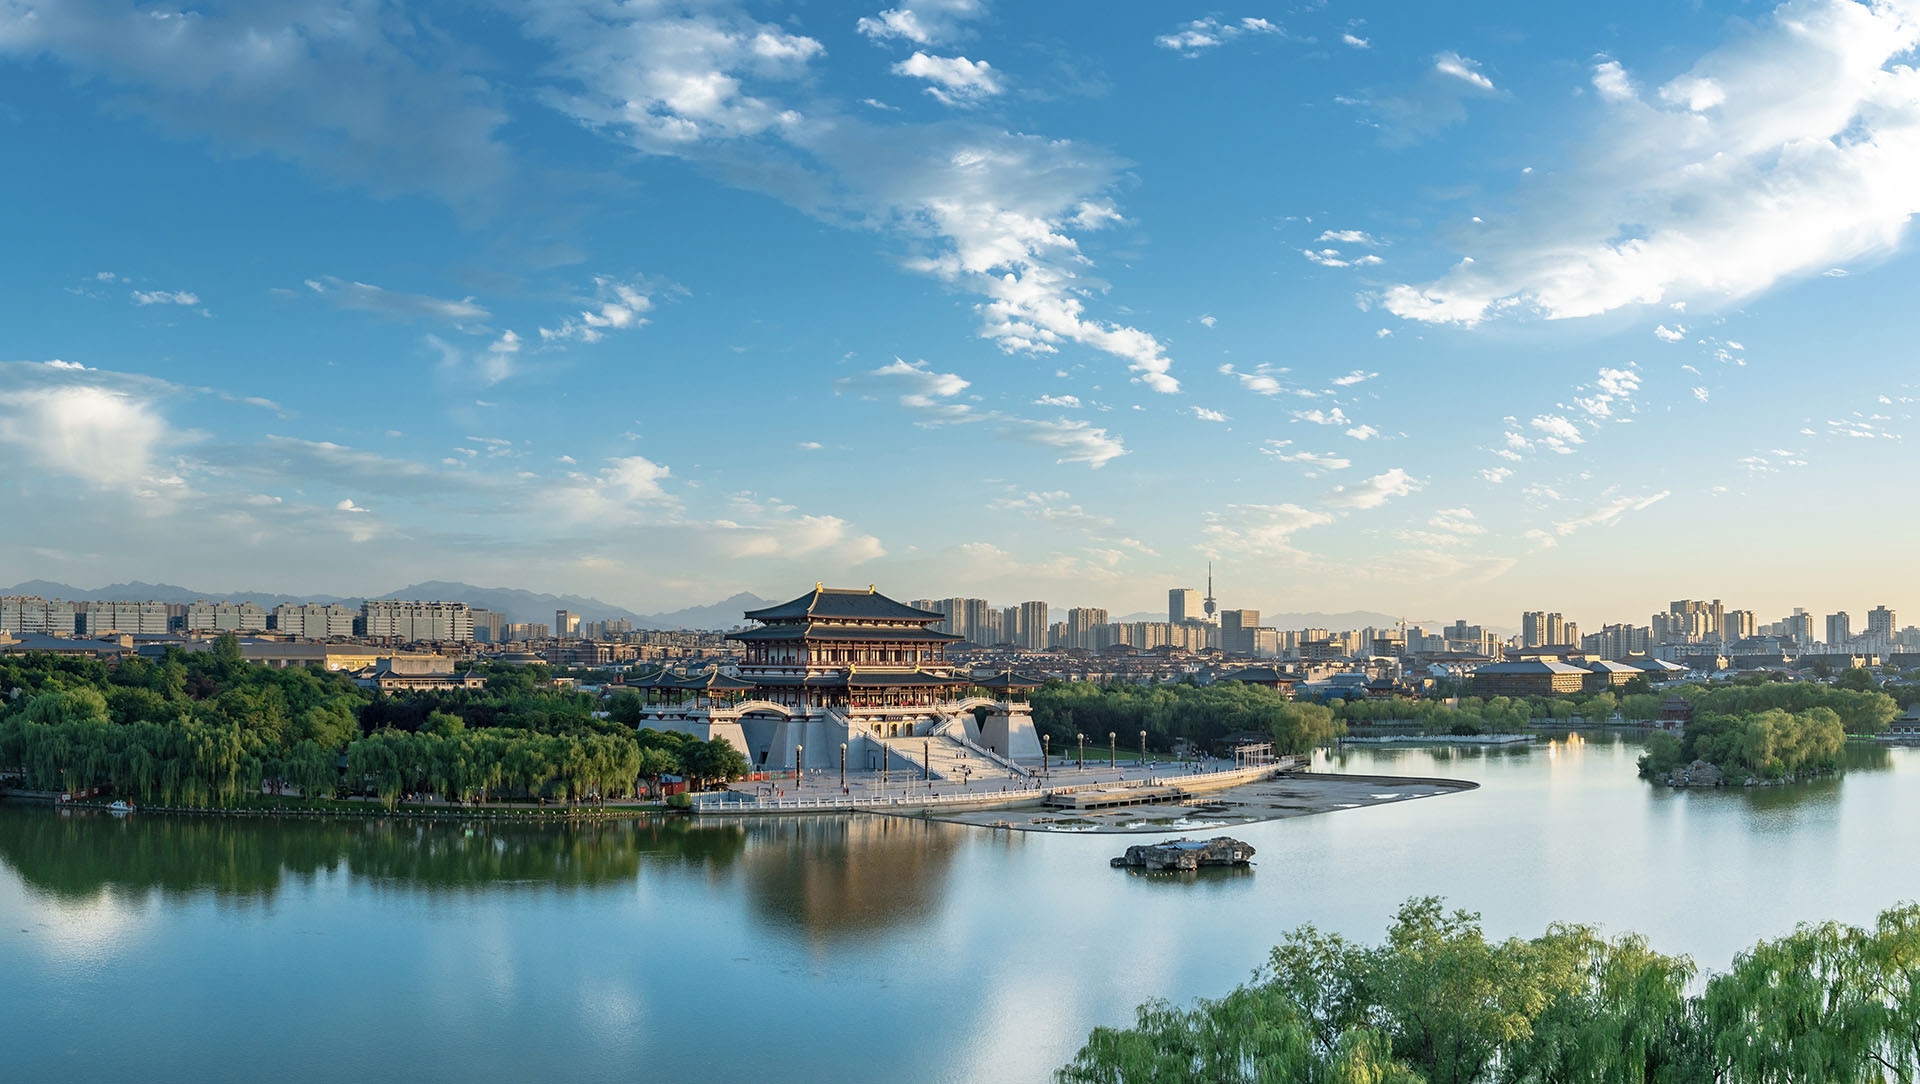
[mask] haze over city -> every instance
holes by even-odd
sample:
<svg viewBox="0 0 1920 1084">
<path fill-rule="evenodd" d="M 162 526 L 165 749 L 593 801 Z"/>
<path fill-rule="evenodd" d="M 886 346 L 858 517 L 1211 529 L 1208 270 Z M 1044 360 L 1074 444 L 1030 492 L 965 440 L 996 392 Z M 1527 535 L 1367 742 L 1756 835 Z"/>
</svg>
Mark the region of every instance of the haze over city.
<svg viewBox="0 0 1920 1084">
<path fill-rule="evenodd" d="M 1360 610 L 1511 626 L 1523 609 L 1639 623 L 1671 599 L 1720 597 L 1774 620 L 1793 610 L 1920 609 L 1909 580 L 1886 581 L 1882 554 L 1903 552 L 1920 515 L 1886 493 L 1913 423 L 1908 219 L 1916 198 L 1915 14 L 1904 3 L 1636 4 L 1541 12 L 1491 4 L 1186 11 L 1158 5 L 995 5 L 968 0 L 873 8 L 720 3 L 439 10 L 258 4 L 179 11 L 100 4 L 16 5 L 0 15 L 0 135 L 21 167 L 0 176 L 10 215 L 0 396 L 9 578 L 358 596 L 433 579 L 591 595 L 646 613 L 826 582 L 1148 612 L 1215 560 L 1223 597 L 1271 611 Z"/>
</svg>

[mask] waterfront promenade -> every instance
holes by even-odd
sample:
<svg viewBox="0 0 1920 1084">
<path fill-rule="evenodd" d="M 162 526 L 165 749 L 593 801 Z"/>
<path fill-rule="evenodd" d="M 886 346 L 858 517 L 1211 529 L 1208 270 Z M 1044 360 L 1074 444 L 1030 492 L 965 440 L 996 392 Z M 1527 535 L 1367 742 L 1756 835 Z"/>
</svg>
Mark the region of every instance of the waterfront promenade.
<svg viewBox="0 0 1920 1084">
<path fill-rule="evenodd" d="M 983 778 L 932 779 L 896 772 L 846 773 L 844 786 L 838 768 L 809 769 L 797 780 L 790 775 L 776 781 L 735 784 L 730 790 L 695 795 L 693 809 L 697 814 L 720 815 L 850 811 L 903 812 L 1038 805 L 1074 796 L 1084 799 L 1088 792 L 1162 788 L 1168 793 L 1198 794 L 1240 785 L 1304 766 L 1301 758 L 1281 758 L 1274 762 L 1256 765 L 1236 765 L 1230 760 L 1120 762 L 1111 766 L 1057 761 L 1025 778 L 1011 779 L 1003 772 L 982 773 Z"/>
</svg>

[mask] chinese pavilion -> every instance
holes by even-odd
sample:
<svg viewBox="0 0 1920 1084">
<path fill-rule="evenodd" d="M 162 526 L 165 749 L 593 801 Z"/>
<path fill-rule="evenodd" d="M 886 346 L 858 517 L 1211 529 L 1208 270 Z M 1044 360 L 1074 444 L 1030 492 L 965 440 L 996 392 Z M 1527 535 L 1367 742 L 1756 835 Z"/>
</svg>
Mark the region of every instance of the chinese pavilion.
<svg viewBox="0 0 1920 1084">
<path fill-rule="evenodd" d="M 853 770 L 897 769 L 942 776 L 950 770 L 978 776 L 989 764 L 1016 776 L 1027 774 L 1020 762 L 1042 759 L 1025 694 L 1039 682 L 1000 675 L 980 681 L 949 663 L 945 650 L 962 638 L 935 630 L 946 615 L 912 607 L 877 593 L 877 589 L 832 589 L 818 583 L 812 591 L 786 603 L 744 613 L 756 625 L 728 635 L 743 651 L 731 674 L 696 681 L 662 674 L 645 682 L 650 702 L 639 725 L 728 739 L 759 769 L 826 768 L 844 754 Z"/>
</svg>

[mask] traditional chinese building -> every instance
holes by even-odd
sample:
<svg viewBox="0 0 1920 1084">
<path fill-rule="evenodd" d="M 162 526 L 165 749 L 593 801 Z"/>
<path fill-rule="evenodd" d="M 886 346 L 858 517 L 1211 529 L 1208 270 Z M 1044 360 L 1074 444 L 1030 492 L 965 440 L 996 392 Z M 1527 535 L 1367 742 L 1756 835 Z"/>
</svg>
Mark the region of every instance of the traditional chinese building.
<svg viewBox="0 0 1920 1084">
<path fill-rule="evenodd" d="M 1024 776 L 1023 762 L 1038 763 L 1042 757 L 1025 694 L 1039 682 L 1009 674 L 979 681 L 948 662 L 946 648 L 962 638 L 933 630 L 946 615 L 913 607 L 879 594 L 876 589 L 830 589 L 818 584 L 812 591 L 786 603 L 744 613 L 756 626 L 728 635 L 743 646 L 743 657 L 730 674 L 688 678 L 665 672 L 647 680 L 641 726 L 723 738 L 741 748 L 756 769 L 834 768 L 844 754 L 851 771 L 902 770 L 949 778 L 995 771 Z"/>
</svg>

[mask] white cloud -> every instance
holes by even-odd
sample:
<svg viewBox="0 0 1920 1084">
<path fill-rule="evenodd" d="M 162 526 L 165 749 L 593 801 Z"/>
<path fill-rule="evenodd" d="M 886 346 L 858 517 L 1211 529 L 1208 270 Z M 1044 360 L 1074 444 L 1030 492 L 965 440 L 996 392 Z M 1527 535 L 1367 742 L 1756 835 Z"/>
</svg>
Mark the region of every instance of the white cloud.
<svg viewBox="0 0 1920 1084">
<path fill-rule="evenodd" d="M 1615 404 L 1624 402 L 1630 407 L 1631 396 L 1640 388 L 1640 377 L 1637 371 L 1630 369 L 1602 368 L 1593 384 L 1577 389 L 1572 403 L 1593 419 L 1603 419 L 1612 416 Z"/>
<path fill-rule="evenodd" d="M 939 57 L 916 51 L 907 59 L 895 64 L 892 69 L 895 74 L 928 81 L 927 93 L 948 106 L 970 106 L 1002 92 L 1003 87 L 988 61 L 972 61 L 965 57 Z"/>
<path fill-rule="evenodd" d="M 1427 524 L 1435 529 L 1462 535 L 1479 535 L 1485 533 L 1485 527 L 1479 524 L 1473 512 L 1469 509 L 1463 507 L 1439 509 Z"/>
<path fill-rule="evenodd" d="M 1653 331 L 1654 336 L 1665 342 L 1672 343 L 1683 341 L 1687 335 L 1684 327 L 1669 328 L 1663 324 L 1659 324 Z"/>
<path fill-rule="evenodd" d="M 1253 372 L 1238 371 L 1231 363 L 1220 365 L 1217 372 L 1234 377 L 1244 389 L 1261 395 L 1270 396 L 1276 395 L 1285 390 L 1277 375 L 1289 372 L 1287 368 L 1278 368 L 1265 364 L 1258 365 Z"/>
<path fill-rule="evenodd" d="M 1066 419 L 1049 420 L 1020 417 L 997 411 L 981 411 L 955 398 L 971 384 L 956 374 L 934 371 L 925 362 L 907 363 L 897 357 L 891 364 L 835 383 L 842 388 L 884 387 L 899 394 L 898 403 L 919 413 L 922 426 L 987 423 L 1005 438 L 1059 452 L 1057 463 L 1082 462 L 1096 469 L 1127 452 L 1123 441 L 1089 422 Z"/>
<path fill-rule="evenodd" d="M 1423 488 L 1424 483 L 1412 477 L 1402 468 L 1394 468 L 1349 486 L 1337 486 L 1324 497 L 1326 503 L 1333 507 L 1365 510 L 1380 507 L 1393 498 L 1407 495 Z"/>
<path fill-rule="evenodd" d="M 855 29 L 877 42 L 889 39 L 901 39 L 920 45 L 928 45 L 950 39 L 965 21 L 980 16 L 984 11 L 984 4 L 979 0 L 919 0 L 857 20 Z"/>
<path fill-rule="evenodd" d="M 494 134 L 507 118 L 487 82 L 463 66 L 485 64 L 480 51 L 448 43 L 432 20 L 383 5 L 274 3 L 133 6 L 83 0 L 66 4 L 10 4 L 0 16 L 0 54 L 26 59 L 48 57 L 111 86 L 110 109 L 153 119 L 170 134 L 205 135 L 245 151 L 257 151 L 367 185 L 380 195 L 423 190 L 464 205 L 491 191 L 509 172 L 506 153 Z"/>
<path fill-rule="evenodd" d="M 1691 392 L 1697 401 L 1704 403 L 1708 402 L 1710 397 L 1710 392 L 1706 387 L 1700 386 L 1695 386 L 1691 388 Z"/>
<path fill-rule="evenodd" d="M 1671 492 L 1663 490 L 1655 494 L 1637 497 L 1612 497 L 1602 500 L 1580 515 L 1553 523 L 1553 534 L 1564 537 L 1590 526 L 1611 526 L 1618 523 L 1627 513 L 1645 510 L 1669 496 Z"/>
<path fill-rule="evenodd" d="M 1218 320 L 1214 316 L 1207 314 L 1198 318 L 1200 323 L 1204 326 L 1210 328 L 1216 326 Z"/>
<path fill-rule="evenodd" d="M 1364 50 L 1370 48 L 1371 43 L 1368 39 L 1349 33 L 1342 33 L 1341 38 L 1342 43 L 1352 48 Z"/>
<path fill-rule="evenodd" d="M 1344 230 L 1333 230 L 1329 229 L 1320 234 L 1316 241 L 1323 243 L 1357 244 L 1369 247 L 1378 247 L 1381 243 L 1370 234 L 1364 231 L 1348 229 Z"/>
<path fill-rule="evenodd" d="M 1268 455 L 1282 462 L 1299 463 L 1315 468 L 1308 473 L 1308 477 L 1315 477 L 1320 471 L 1341 470 L 1351 467 L 1351 460 L 1333 453 L 1317 453 L 1305 450 L 1291 451 L 1292 441 L 1268 440 L 1261 449 L 1262 454 Z"/>
<path fill-rule="evenodd" d="M 1478 89 L 1491 92 L 1496 89 L 1492 81 L 1480 71 L 1479 62 L 1451 51 L 1447 51 L 1436 55 L 1434 59 L 1434 67 L 1436 72 L 1452 78 L 1461 80 Z"/>
<path fill-rule="evenodd" d="M 1502 483 L 1513 476 L 1514 472 L 1511 468 L 1503 467 L 1481 469 L 1477 474 L 1485 481 L 1496 484 Z"/>
<path fill-rule="evenodd" d="M 1084 463 L 1096 470 L 1115 458 L 1128 453 L 1121 439 L 1110 435 L 1106 429 L 1084 421 L 1063 419 L 1049 421 L 990 414 L 997 431 L 1012 439 L 1044 448 L 1058 453 L 1057 463 Z"/>
<path fill-rule="evenodd" d="M 1052 354 L 1065 342 L 1083 345 L 1126 361 L 1138 381 L 1161 393 L 1178 391 L 1164 346 L 1145 330 L 1088 317 L 1087 303 L 1102 291 L 1074 232 L 1100 229 L 1118 219 L 1107 192 L 1121 180 L 1125 164 L 1104 151 L 1063 140 L 961 124 L 880 124 L 868 115 L 845 115 L 824 99 L 804 110 L 779 101 L 781 93 L 802 94 L 818 44 L 739 14 L 678 13 L 646 5 L 577 7 L 563 5 L 531 9 L 529 31 L 562 54 L 556 69 L 573 89 L 548 95 L 549 101 L 590 129 L 623 138 L 645 152 L 687 158 L 739 186 L 769 193 L 825 221 L 880 230 L 913 249 L 905 265 L 979 295 L 980 334 L 1008 353 Z M 925 4 L 891 10 L 912 12 L 918 21 Z M 875 26 L 905 27 L 883 17 Z"/>
<path fill-rule="evenodd" d="M 1345 426 L 1353 424 L 1352 419 L 1346 416 L 1338 406 L 1324 412 L 1319 408 L 1290 412 L 1295 419 L 1319 425 L 1334 426 Z"/>
<path fill-rule="evenodd" d="M 162 476 L 155 461 L 173 435 L 151 399 L 104 379 L 99 383 L 20 382 L 11 390 L 0 390 L 0 443 L 11 445 L 20 462 L 31 463 L 41 470 L 102 488 L 150 496 L 180 480 Z M 26 372 L 10 367 L 7 376 L 28 376 Z"/>
<path fill-rule="evenodd" d="M 132 300 L 136 305 L 145 306 L 160 304 L 168 304 L 186 306 L 197 306 L 201 301 L 195 293 L 188 291 L 167 291 L 163 290 L 147 291 L 134 290 L 130 295 Z"/>
<path fill-rule="evenodd" d="M 1908 181 L 1920 171 L 1920 73 L 1905 61 L 1920 39 L 1920 21 L 1905 3 L 1857 3 L 1850 0 L 1789 0 L 1753 29 L 1711 52 L 1650 96 L 1637 89 L 1616 61 L 1600 62 L 1592 75 L 1603 113 L 1582 157 L 1546 180 L 1534 180 L 1515 194 L 1515 210 L 1472 234 L 1473 257 L 1431 283 L 1395 286 L 1384 294 L 1385 307 L 1406 319 L 1472 325 L 1502 312 L 1525 308 L 1550 319 L 1585 317 L 1631 305 L 1702 299 L 1732 301 L 1761 292 L 1780 280 L 1895 250 L 1920 202 L 1920 191 Z"/>
<path fill-rule="evenodd" d="M 1056 395 L 1046 394 L 1032 401 L 1036 405 L 1076 409 L 1083 405 L 1081 400 L 1076 396 L 1069 394 Z"/>
<path fill-rule="evenodd" d="M 1254 504 L 1230 505 L 1225 513 L 1206 513 L 1201 550 L 1212 557 L 1230 553 L 1270 559 L 1300 559 L 1304 556 L 1292 546 L 1292 536 L 1300 531 L 1334 522 L 1333 515 L 1288 503 L 1275 505 Z"/>
<path fill-rule="evenodd" d="M 1349 387 L 1378 377 L 1380 373 L 1356 369 L 1344 376 L 1333 378 L 1330 382 L 1334 387 Z"/>
<path fill-rule="evenodd" d="M 1032 520 L 1090 531 L 1100 530 L 1114 525 L 1110 518 L 1098 516 L 1088 512 L 1079 503 L 1072 503 L 1071 494 L 1065 491 L 1029 492 L 1023 494 L 998 498 L 990 502 L 988 507 L 995 510 L 1016 511 Z"/>
<path fill-rule="evenodd" d="M 1200 420 L 1211 422 L 1225 422 L 1229 420 L 1224 413 L 1203 407 L 1195 406 L 1191 410 L 1192 415 Z"/>
<path fill-rule="evenodd" d="M 1369 440 L 1379 436 L 1381 432 L 1371 425 L 1357 425 L 1346 430 L 1346 435 L 1353 439 L 1363 441 Z"/>
<path fill-rule="evenodd" d="M 636 455 L 609 459 L 607 468 L 602 471 L 598 480 L 602 491 L 629 503 L 665 503 L 673 500 L 660 483 L 672 474 L 668 467 L 656 463 L 643 456 Z"/>
<path fill-rule="evenodd" d="M 370 284 L 344 280 L 331 275 L 304 281 L 308 289 L 341 309 L 370 312 L 393 319 L 418 319 L 443 322 L 459 326 L 477 323 L 490 317 L 489 311 L 470 297 L 458 300 L 443 299 L 426 295 L 386 290 Z"/>
<path fill-rule="evenodd" d="M 1210 16 L 1183 24 L 1179 29 L 1172 33 L 1156 37 L 1155 43 L 1162 48 L 1180 52 L 1189 57 L 1197 56 L 1204 50 L 1216 48 L 1245 35 L 1282 35 L 1283 29 L 1265 18 L 1245 17 L 1238 20 L 1223 20 Z"/>
<path fill-rule="evenodd" d="M 597 343 L 603 339 L 608 331 L 634 329 L 647 325 L 650 321 L 644 314 L 653 309 L 653 301 L 639 280 L 623 282 L 610 277 L 596 276 L 594 280 L 594 299 L 575 316 L 568 317 L 556 328 L 539 327 L 539 334 L 543 342 L 560 342 L 575 340 L 585 343 Z"/>
<path fill-rule="evenodd" d="M 819 441 L 804 441 L 799 443 L 795 446 L 802 451 L 815 451 L 820 450 L 823 446 Z"/>
</svg>

